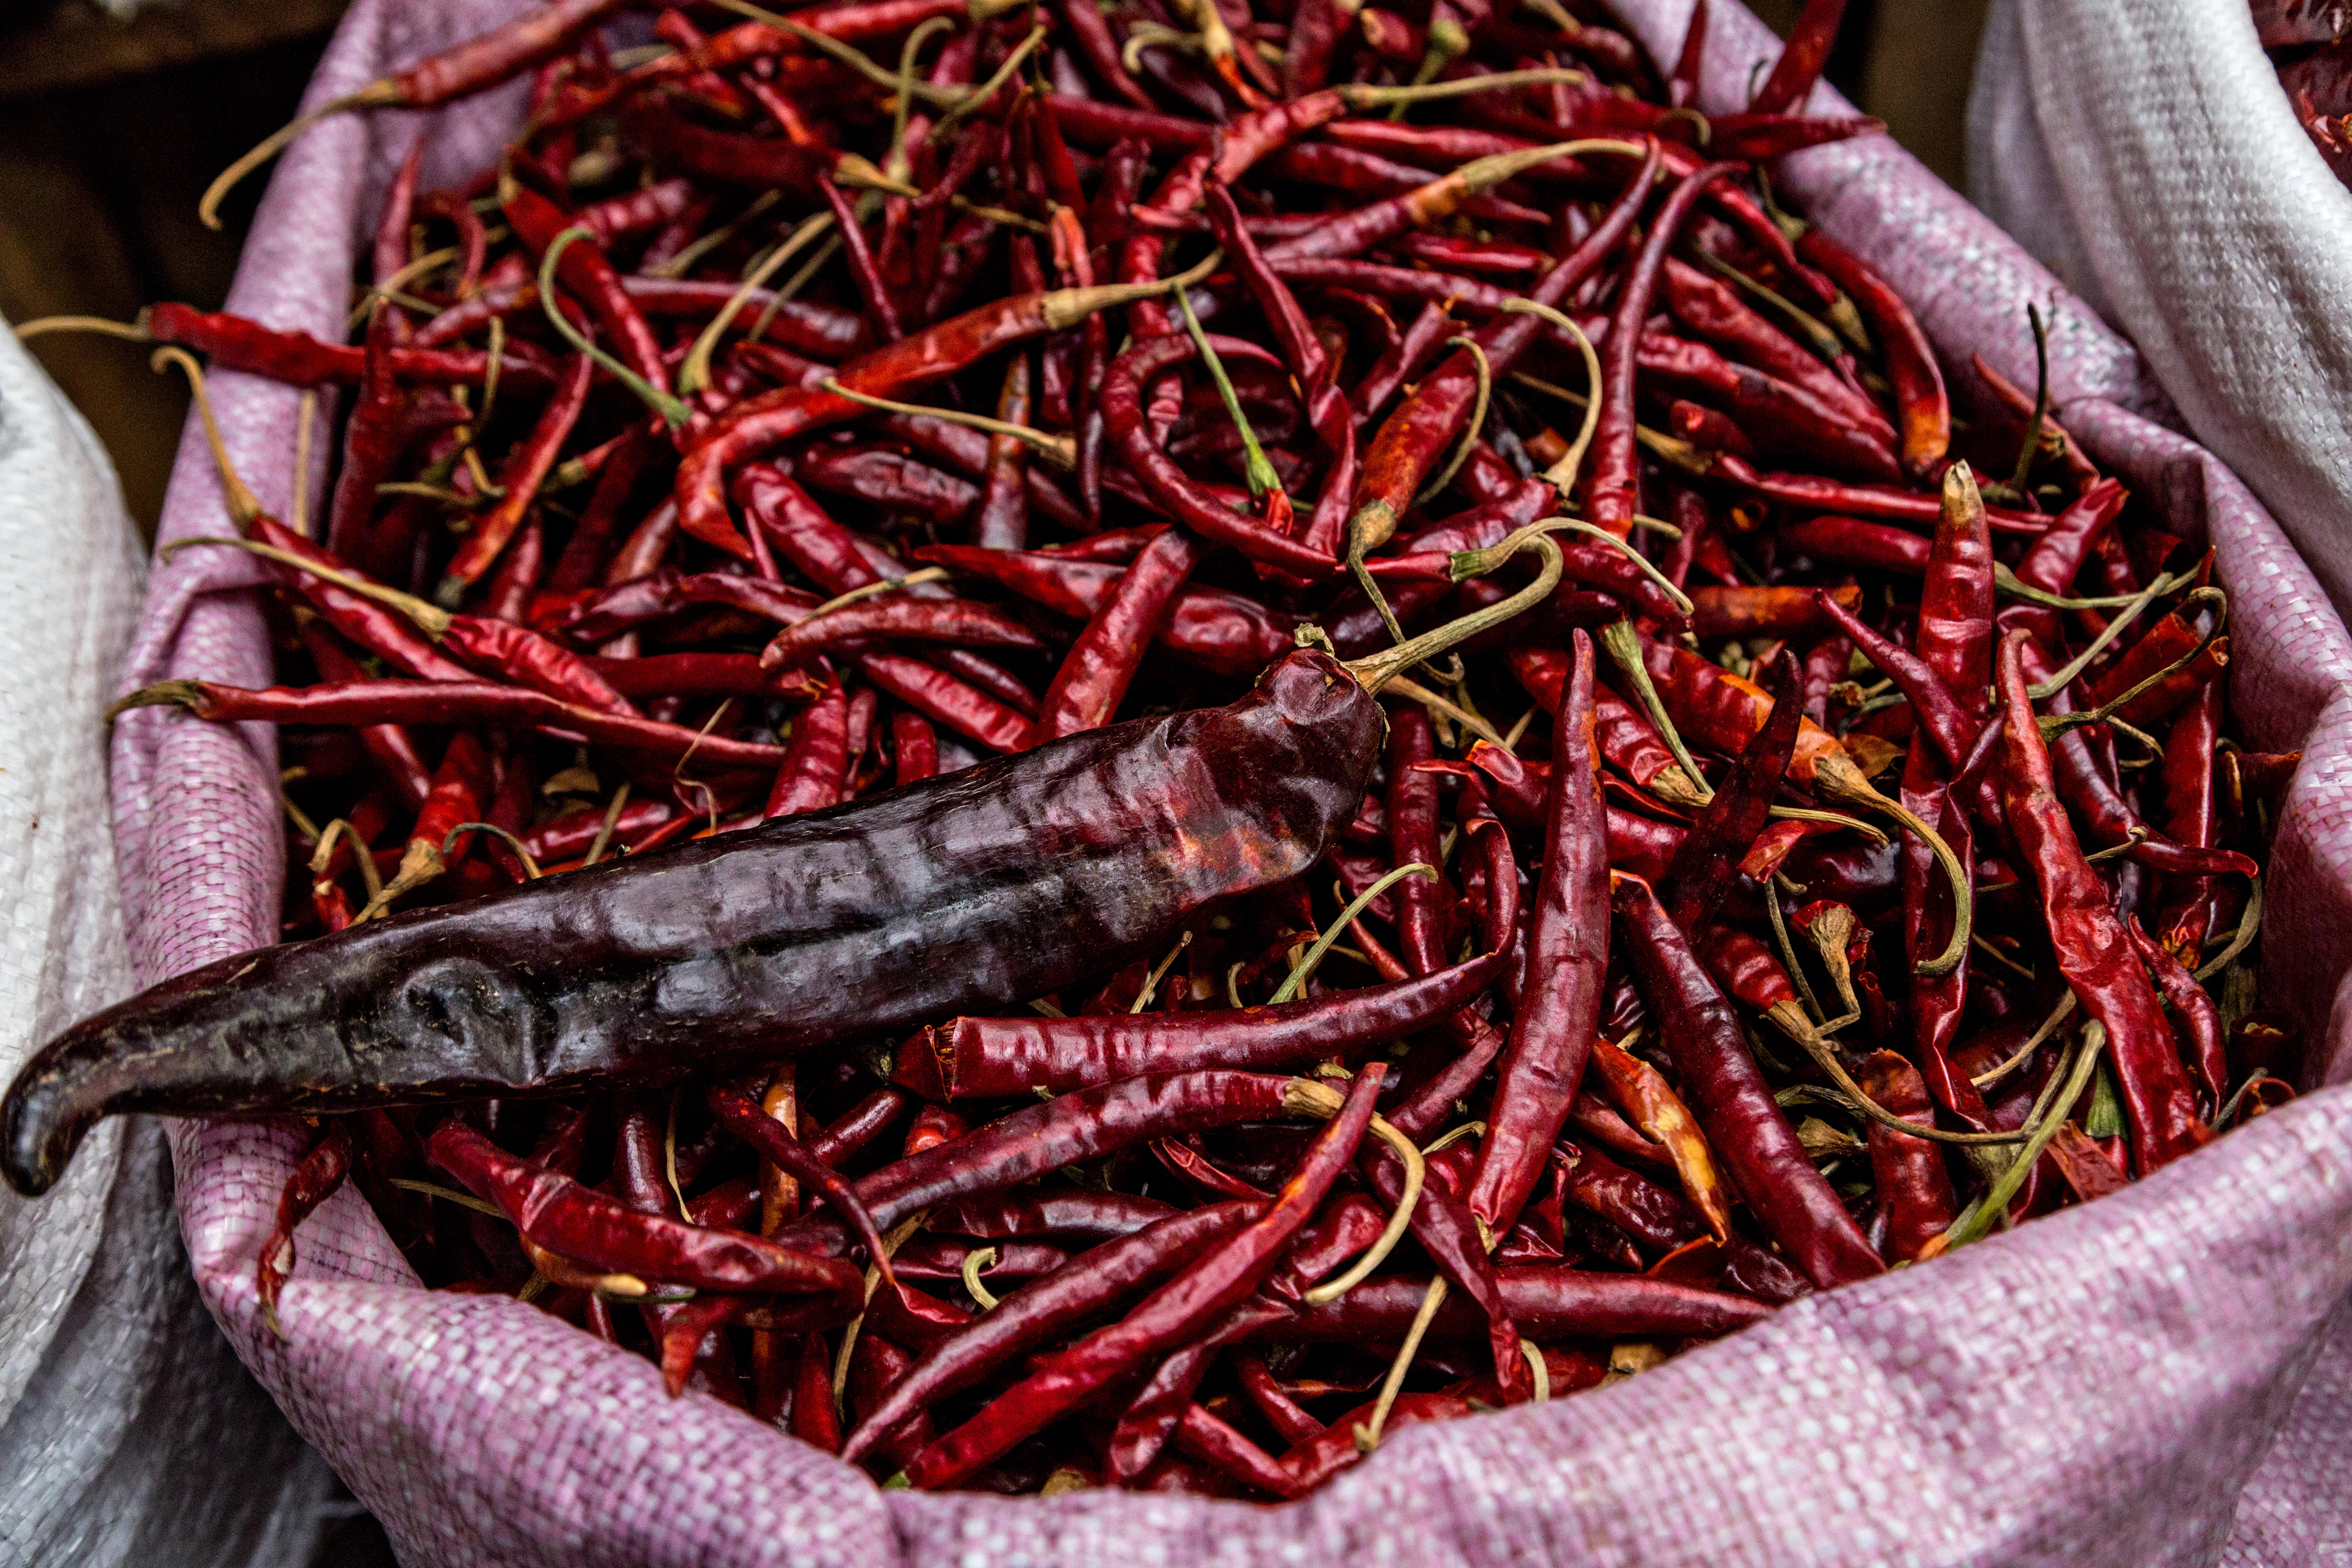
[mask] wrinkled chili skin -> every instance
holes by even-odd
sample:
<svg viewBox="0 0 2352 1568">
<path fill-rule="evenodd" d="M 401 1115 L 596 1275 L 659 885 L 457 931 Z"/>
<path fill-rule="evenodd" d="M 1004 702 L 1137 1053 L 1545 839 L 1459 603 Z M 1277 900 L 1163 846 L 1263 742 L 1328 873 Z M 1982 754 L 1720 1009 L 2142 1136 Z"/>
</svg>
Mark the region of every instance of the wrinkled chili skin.
<svg viewBox="0 0 2352 1568">
<path fill-rule="evenodd" d="M 1608 845 L 1593 740 L 1594 651 L 1589 637 L 1574 633 L 1572 666 L 1561 708 L 1556 765 L 1547 790 L 1544 860 L 1528 939 L 1530 975 L 1501 1062 L 1492 1119 L 1468 1201 L 1469 1208 L 1498 1234 L 1508 1230 L 1542 1173 L 1548 1152 L 1566 1121 L 1586 1067 L 1610 952 Z"/>
<path fill-rule="evenodd" d="M 1634 879 L 1622 878 L 1612 900 L 1624 931 L 1633 971 L 1646 998 L 1660 1015 L 1660 1033 L 1674 1059 L 1681 1087 L 1729 1179 L 1766 1230 L 1818 1288 L 1826 1289 L 1879 1274 L 1883 1265 L 1799 1142 L 1743 1038 L 1738 1018 L 1649 889 Z"/>
<path fill-rule="evenodd" d="M 2031 638 L 2022 631 L 2009 633 L 2000 650 L 1999 671 L 2005 721 L 2001 763 L 2001 790 L 2011 828 L 2039 896 L 2059 969 L 2079 997 L 2085 1014 L 2105 1026 L 2137 1173 L 2142 1176 L 2200 1146 L 2213 1136 L 2199 1117 L 2193 1090 L 2151 984 L 2116 914 L 2104 879 L 2085 858 L 2058 795 L 2051 752 L 2041 738 L 2028 689 L 2023 647 Z"/>
<path fill-rule="evenodd" d="M 93 1120 L 117 1110 L 310 1112 L 500 1093 L 604 1092 L 1049 992 L 1158 942 L 1209 901 L 1305 873 L 1353 816 L 1384 737 L 1380 708 L 1336 661 L 1305 649 L 1286 658 L 1238 703 L 1108 728 L 884 795 L 207 965 L 95 1016 L 49 1043 L 17 1078 L 0 1110 L 6 1173 L 23 1193 L 47 1190 Z"/>
<path fill-rule="evenodd" d="M 1070 1016 L 961 1017 L 924 1030 L 902 1050 L 895 1080 L 929 1096 L 962 1099 L 1018 1095 L 1034 1087 L 1062 1092 L 1150 1071 L 1219 1068 L 1263 1070 L 1389 1043 L 1470 1002 L 1491 984 L 1503 967 L 1503 954 L 1490 953 L 1423 977 L 1323 999 L 1227 1011 Z"/>
<path fill-rule="evenodd" d="M 1758 1300 L 1643 1277 L 1538 1265 L 1504 1268 L 1497 1271 L 1504 1301 L 1525 1332 L 1539 1340 L 1570 1336 L 1632 1336 L 1661 1334 L 1714 1338 L 1769 1317 L 1773 1308 Z M 1337 1300 L 1301 1308 L 1291 1321 L 1276 1324 L 1258 1337 L 1269 1342 L 1332 1341 L 1380 1343 L 1401 1341 L 1426 1293 L 1426 1278 L 1386 1276 L 1365 1281 Z M 1442 1305 L 1430 1328 L 1433 1337 L 1468 1339 L 1483 1333 L 1484 1320 L 1474 1303 L 1455 1298 Z"/>
</svg>

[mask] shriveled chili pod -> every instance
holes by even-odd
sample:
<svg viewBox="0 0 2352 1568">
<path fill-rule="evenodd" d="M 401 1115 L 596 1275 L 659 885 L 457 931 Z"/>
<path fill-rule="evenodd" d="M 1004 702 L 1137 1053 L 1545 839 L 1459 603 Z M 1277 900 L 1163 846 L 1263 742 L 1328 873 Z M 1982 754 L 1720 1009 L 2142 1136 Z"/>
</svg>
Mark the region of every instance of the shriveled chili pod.
<svg viewBox="0 0 2352 1568">
<path fill-rule="evenodd" d="M 10 1178 L 30 1192 L 50 1184 L 89 1121 L 114 1109 L 298 1110 L 581 1082 L 652 1081 L 853 1030 L 898 1028 L 989 997 L 1013 999 L 1054 991 L 1124 947 L 1150 943 L 1210 899 L 1304 871 L 1355 809 L 1384 726 L 1358 676 L 1322 655 L 1301 651 L 1276 666 L 1255 692 L 1232 707 L 1093 731 L 992 770 L 596 868 L 592 878 L 532 881 L 444 913 L 428 911 L 195 970 L 92 1018 L 36 1054 L 5 1100 Z M 1097 802 L 1061 841 L 1064 874 L 1007 901 L 999 867 L 1026 864 L 1028 828 L 1078 798 Z M 600 935 L 659 912 L 674 933 L 643 946 L 614 947 Z M 560 723 L 584 727 L 587 717 L 527 692 Z M 354 1051 L 357 1039 L 416 1042 L 421 1050 Z M 219 709 L 220 689 L 190 688 L 184 700 Z M 236 709 L 257 717 L 304 714 L 301 705 Z M 1172 842 L 1158 827 L 1177 819 L 1199 825 Z M 1211 795 L 1220 767 L 1233 777 L 1230 799 Z M 557 1052 L 541 1037 L 560 1026 L 567 1046 Z M 450 687 L 424 687 L 441 713 Z M 1171 773 L 1171 754 L 1201 763 Z M 964 910 L 961 931 L 940 911 Z M 454 1043 L 447 1019 L 470 1021 Z"/>
<path fill-rule="evenodd" d="M 1661 1012 L 1661 1037 L 1674 1058 L 1681 1082 L 1733 1184 L 1771 1237 L 1818 1288 L 1826 1289 L 1876 1275 L 1884 1267 L 1832 1189 L 1821 1177 L 1763 1079 L 1732 1010 L 1646 883 L 1620 875 L 1612 902 L 1625 931 L 1633 969 L 1650 1003 Z"/>
<path fill-rule="evenodd" d="M 1607 842 L 1591 735 L 1595 656 L 1590 639 L 1580 631 L 1573 638 L 1573 666 L 1560 708 L 1556 763 L 1547 792 L 1543 865 L 1528 936 L 1529 986 L 1514 1016 L 1509 1045 L 1500 1065 L 1490 1124 L 1468 1201 L 1472 1211 L 1496 1234 L 1507 1231 L 1541 1173 L 1547 1152 L 1565 1122 L 1580 1081 L 1598 1015 L 1609 949 Z"/>
<path fill-rule="evenodd" d="M 2029 634 L 2012 631 L 2001 642 L 1998 668 L 2004 721 L 2000 787 L 2011 830 L 2035 885 L 2058 963 L 2088 1016 L 2106 1026 L 2137 1171 L 2144 1175 L 2205 1143 L 2212 1134 L 2197 1114 L 2194 1093 L 2147 977 L 2095 869 L 2086 860 L 2056 792 L 2056 784 L 2029 694 L 2021 646 Z"/>
</svg>

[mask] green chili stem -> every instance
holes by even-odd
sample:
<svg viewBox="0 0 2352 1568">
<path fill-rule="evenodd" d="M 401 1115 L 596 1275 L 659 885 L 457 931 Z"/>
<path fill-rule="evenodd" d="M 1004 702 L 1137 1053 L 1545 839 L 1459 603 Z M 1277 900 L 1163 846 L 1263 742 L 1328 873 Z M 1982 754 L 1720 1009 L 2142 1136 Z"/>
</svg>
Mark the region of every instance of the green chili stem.
<svg viewBox="0 0 2352 1568">
<path fill-rule="evenodd" d="M 1230 416 L 1242 437 L 1246 458 L 1245 475 L 1253 500 L 1262 500 L 1268 492 L 1281 489 L 1280 480 L 1269 462 L 1241 405 L 1238 395 L 1190 302 L 1188 290 L 1180 288 L 1173 291 L 1184 321 Z"/>
<path fill-rule="evenodd" d="M 2017 1156 L 1976 1206 L 1942 1235 L 1939 1253 L 1981 1239 L 2000 1222 L 2009 1205 L 2089 1084 L 2106 1038 L 2104 1026 L 2095 1020 L 2085 1026 L 2082 1040 L 2063 1088 L 2045 1112 L 2038 1109 L 2032 1134 Z"/>
<path fill-rule="evenodd" d="M 1621 618 L 1603 629 L 1600 641 L 1625 676 L 1638 703 L 1677 761 L 1702 805 L 1711 801 L 1715 795 L 1667 714 L 1643 658 L 1636 633 L 1630 621 Z"/>
<path fill-rule="evenodd" d="M 1336 921 L 1321 934 L 1271 998 L 1270 1005 L 1278 1005 L 1294 1000 L 1339 936 L 1369 905 L 1397 882 L 1409 876 L 1418 876 L 1430 880 L 1437 879 L 1436 868 L 1425 863 L 1414 862 L 1386 873 L 1349 904 Z"/>
<path fill-rule="evenodd" d="M 790 237 L 773 248 L 743 280 L 739 289 L 698 337 L 684 363 L 678 378 L 679 390 L 688 396 L 698 393 L 709 384 L 711 358 L 730 325 L 749 300 L 789 260 L 834 226 L 832 213 L 819 213 L 802 223 Z"/>
<path fill-rule="evenodd" d="M 582 239 L 594 240 L 593 233 L 583 226 L 574 226 L 562 230 L 550 243 L 541 262 L 538 280 L 541 302 L 551 324 L 567 342 L 626 386 L 662 417 L 669 430 L 682 428 L 692 413 L 681 400 L 656 388 L 618 360 L 597 346 L 569 320 L 557 300 L 556 271 L 562 252 Z"/>
</svg>

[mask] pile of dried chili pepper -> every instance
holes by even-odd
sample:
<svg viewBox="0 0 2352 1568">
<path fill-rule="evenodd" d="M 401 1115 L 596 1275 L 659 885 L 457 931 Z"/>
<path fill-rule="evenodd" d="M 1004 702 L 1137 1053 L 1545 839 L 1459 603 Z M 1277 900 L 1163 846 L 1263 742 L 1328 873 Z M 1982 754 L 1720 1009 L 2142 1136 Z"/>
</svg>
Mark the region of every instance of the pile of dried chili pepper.
<svg viewBox="0 0 2352 1568">
<path fill-rule="evenodd" d="M 273 1321 L 304 1216 L 352 1181 L 431 1289 L 515 1296 L 883 1479 L 1021 1492 L 1111 1483 L 1268 1500 L 1306 1492 L 1402 1426 L 1600 1386 L 1826 1290 L 2115 1191 L 2284 1100 L 2294 1037 L 2255 995 L 2263 853 L 2294 762 L 2228 740 L 2226 603 L 2205 552 L 2160 530 L 2027 393 L 1976 364 L 1990 417 L 1955 422 L 1939 363 L 1901 299 L 1860 259 L 1775 207 L 1761 169 L 1779 154 L 1876 127 L 1801 116 L 1840 7 L 1813 5 L 1747 111 L 1709 120 L 1690 107 L 1705 24 L 1663 72 L 1589 3 L 853 0 L 774 16 L 738 0 L 662 10 L 619 45 L 612 0 L 562 0 L 340 105 L 428 107 L 527 73 L 529 120 L 497 165 L 455 189 L 423 190 L 413 157 L 387 195 L 343 344 L 166 304 L 138 332 L 226 366 L 341 395 L 333 486 L 272 518 L 233 479 L 219 540 L 268 563 L 281 687 L 170 682 L 128 700 L 283 726 L 288 944 L 175 979 L 61 1036 L 8 1092 L 0 1157 L 21 1189 L 46 1187 L 93 1118 L 117 1110 L 310 1115 L 316 1129 L 256 1269 Z"/>
</svg>

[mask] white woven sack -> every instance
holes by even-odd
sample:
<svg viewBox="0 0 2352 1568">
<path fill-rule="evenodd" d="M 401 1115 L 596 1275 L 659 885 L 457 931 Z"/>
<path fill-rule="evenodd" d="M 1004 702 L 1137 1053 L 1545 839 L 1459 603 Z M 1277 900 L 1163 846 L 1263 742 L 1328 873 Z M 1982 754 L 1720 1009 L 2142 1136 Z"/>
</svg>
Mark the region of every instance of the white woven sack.
<svg viewBox="0 0 2352 1568">
<path fill-rule="evenodd" d="M 306 1556 L 330 1477 L 236 1362 L 201 1303 L 173 1215 L 168 1143 L 159 1124 L 141 1117 L 101 1127 L 67 1180 L 37 1205 L 0 1191 L 0 1565 L 184 1565 L 297 1563 Z M 101 713 L 138 616 L 146 571 L 109 460 L 86 425 L 11 335 L 0 329 L 0 1074 L 13 1075 L 33 1048 L 68 1023 L 134 990 L 115 868 Z"/>
<path fill-rule="evenodd" d="M 2300 129 L 2260 45 L 2246 0 L 1996 0 L 1978 60 L 1969 125 L 1969 193 L 1975 203 L 2131 339 L 2195 437 L 2243 478 L 2299 545 L 2339 608 L 2352 603 L 2352 569 L 2343 544 L 2352 529 L 2352 199 Z"/>
</svg>

